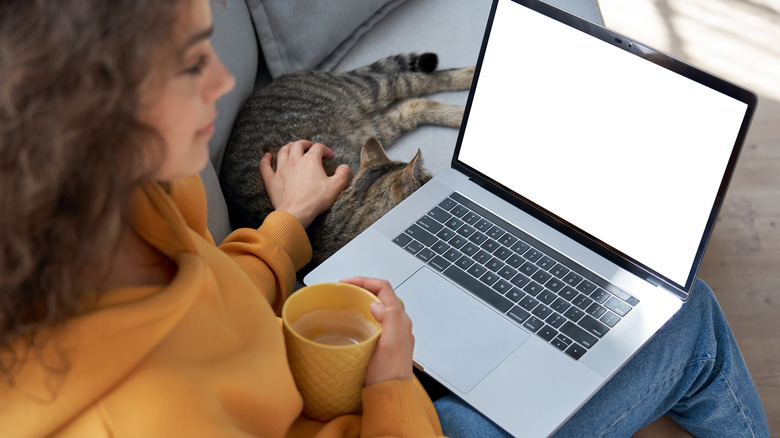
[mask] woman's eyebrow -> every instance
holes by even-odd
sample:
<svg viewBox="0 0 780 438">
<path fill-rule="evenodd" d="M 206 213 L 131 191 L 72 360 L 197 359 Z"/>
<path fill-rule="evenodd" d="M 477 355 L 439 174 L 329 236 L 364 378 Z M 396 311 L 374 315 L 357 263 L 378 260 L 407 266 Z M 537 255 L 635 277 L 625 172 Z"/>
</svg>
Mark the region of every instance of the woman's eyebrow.
<svg viewBox="0 0 780 438">
<path fill-rule="evenodd" d="M 213 35 L 214 29 L 213 25 L 209 27 L 209 28 L 194 34 L 187 39 L 182 47 L 181 52 L 183 52 L 193 45 L 203 40 L 209 39 Z"/>
</svg>

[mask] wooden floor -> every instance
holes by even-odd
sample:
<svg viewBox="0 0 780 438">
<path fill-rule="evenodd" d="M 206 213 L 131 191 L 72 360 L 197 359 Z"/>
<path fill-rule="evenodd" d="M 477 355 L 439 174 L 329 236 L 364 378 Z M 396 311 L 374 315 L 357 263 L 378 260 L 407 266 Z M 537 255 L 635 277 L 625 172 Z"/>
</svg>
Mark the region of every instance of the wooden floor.
<svg viewBox="0 0 780 438">
<path fill-rule="evenodd" d="M 712 286 L 729 321 L 762 398 L 773 435 L 780 435 L 780 86 L 780 0 L 599 0 L 606 26 L 616 30 L 750 88 L 758 94 L 760 103 L 723 208 L 699 275 Z"/>
</svg>

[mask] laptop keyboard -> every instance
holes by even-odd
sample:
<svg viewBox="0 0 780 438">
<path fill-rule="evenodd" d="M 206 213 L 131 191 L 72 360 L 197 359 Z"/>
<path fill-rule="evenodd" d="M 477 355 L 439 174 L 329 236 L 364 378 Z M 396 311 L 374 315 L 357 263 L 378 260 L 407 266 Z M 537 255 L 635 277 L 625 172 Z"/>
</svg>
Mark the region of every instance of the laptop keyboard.
<svg viewBox="0 0 780 438">
<path fill-rule="evenodd" d="M 591 348 L 637 304 L 639 300 L 553 250 L 457 192 L 454 192 L 392 240 L 398 245 L 525 328 L 575 359 L 579 359 Z"/>
</svg>

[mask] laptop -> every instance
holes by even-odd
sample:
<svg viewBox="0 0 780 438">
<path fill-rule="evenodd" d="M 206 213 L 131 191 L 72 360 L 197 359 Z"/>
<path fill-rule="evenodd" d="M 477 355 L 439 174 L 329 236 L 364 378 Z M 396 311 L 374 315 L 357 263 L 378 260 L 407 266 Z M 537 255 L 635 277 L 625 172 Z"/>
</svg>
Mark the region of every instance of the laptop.
<svg viewBox="0 0 780 438">
<path fill-rule="evenodd" d="M 360 275 L 388 279 L 403 301 L 415 327 L 415 365 L 510 433 L 525 436 L 547 436 L 555 432 L 673 316 L 689 296 L 757 101 L 754 93 L 628 38 L 537 0 L 494 0 L 451 165 L 305 277 L 306 285 Z"/>
</svg>

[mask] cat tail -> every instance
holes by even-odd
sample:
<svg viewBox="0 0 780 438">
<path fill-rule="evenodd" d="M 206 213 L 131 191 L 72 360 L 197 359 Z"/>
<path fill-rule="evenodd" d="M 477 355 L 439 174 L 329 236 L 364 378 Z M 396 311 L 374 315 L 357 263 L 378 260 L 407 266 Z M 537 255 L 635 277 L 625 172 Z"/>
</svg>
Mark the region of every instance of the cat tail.
<svg viewBox="0 0 780 438">
<path fill-rule="evenodd" d="M 434 53 L 427 52 L 422 54 L 412 53 L 394 55 L 380 60 L 363 68 L 371 72 L 378 73 L 410 72 L 431 73 L 438 67 L 438 56 Z"/>
</svg>

